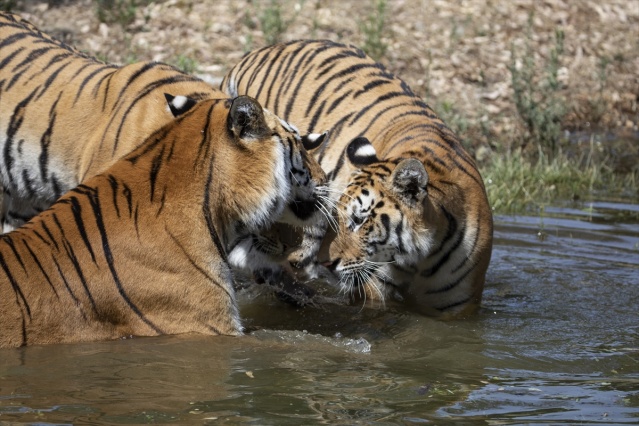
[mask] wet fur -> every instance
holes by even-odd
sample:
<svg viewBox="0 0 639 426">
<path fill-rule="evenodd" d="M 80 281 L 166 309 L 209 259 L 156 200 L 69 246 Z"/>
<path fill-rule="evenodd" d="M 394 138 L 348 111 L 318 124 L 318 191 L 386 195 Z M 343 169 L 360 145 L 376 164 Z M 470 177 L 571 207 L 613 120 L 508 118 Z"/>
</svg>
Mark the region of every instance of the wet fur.
<svg viewBox="0 0 639 426">
<path fill-rule="evenodd" d="M 63 195 L 54 205 L 17 230 L 0 237 L 0 347 L 111 339 L 124 337 L 195 332 L 213 335 L 240 335 L 242 330 L 234 295 L 232 274 L 226 251 L 235 241 L 272 224 L 290 200 L 291 188 L 282 183 L 282 177 L 290 173 L 290 139 L 300 137 L 285 128 L 277 117 L 263 111 L 255 101 L 242 97 L 234 100 L 226 99 L 203 101 L 152 135 L 136 149 L 104 171 Z M 239 104 L 251 106 L 246 115 L 233 107 Z"/>
</svg>

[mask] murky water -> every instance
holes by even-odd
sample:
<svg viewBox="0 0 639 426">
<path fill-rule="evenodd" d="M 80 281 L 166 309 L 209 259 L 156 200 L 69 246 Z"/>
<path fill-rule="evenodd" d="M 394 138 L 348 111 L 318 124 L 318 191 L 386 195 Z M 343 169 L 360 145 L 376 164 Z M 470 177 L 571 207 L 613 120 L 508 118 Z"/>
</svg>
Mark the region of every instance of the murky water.
<svg viewBox="0 0 639 426">
<path fill-rule="evenodd" d="M 270 298 L 255 300 L 243 296 L 243 312 L 252 334 L 241 338 L 173 337 L 141 338 L 112 342 L 0 350 L 0 424 L 133 424 L 145 423 L 200 424 L 435 424 L 639 424 L 639 204 L 601 202 L 548 209 L 540 216 L 497 217 L 496 241 L 482 312 L 467 321 L 440 322 L 389 308 L 384 311 L 334 305 L 297 310 Z"/>
</svg>

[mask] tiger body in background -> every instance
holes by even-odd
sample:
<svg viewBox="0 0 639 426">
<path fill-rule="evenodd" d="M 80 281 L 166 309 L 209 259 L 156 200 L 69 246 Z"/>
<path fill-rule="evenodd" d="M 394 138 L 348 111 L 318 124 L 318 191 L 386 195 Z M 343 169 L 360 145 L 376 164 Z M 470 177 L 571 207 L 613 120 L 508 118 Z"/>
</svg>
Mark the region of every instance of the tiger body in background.
<svg viewBox="0 0 639 426">
<path fill-rule="evenodd" d="M 262 107 L 255 100 L 245 96 L 234 99 L 203 100 L 194 105 L 176 102 L 177 119 L 156 131 L 137 148 L 98 175 L 88 179 L 65 194 L 52 206 L 21 227 L 0 237 L 0 347 L 115 339 L 132 335 L 147 336 L 193 332 L 214 335 L 240 335 L 242 330 L 234 295 L 232 275 L 226 250 L 237 240 L 271 225 L 291 201 L 293 189 L 286 178 L 295 166 L 291 159 L 302 156 L 299 134 Z"/>
<path fill-rule="evenodd" d="M 225 94 L 201 80 L 162 63 L 143 62 L 122 66 L 106 64 L 50 37 L 19 16 L 0 12 L 0 182 L 3 189 L 3 231 L 7 232 L 18 227 L 49 206 L 63 194 L 88 178 L 102 172 L 124 155 L 136 148 L 146 137 L 172 120 L 173 116 L 165 100 L 164 93 L 182 96 L 190 102 L 204 99 L 227 98 Z M 279 220 L 294 225 L 311 224 L 320 218 L 322 186 L 326 176 L 317 163 L 301 148 L 301 155 L 288 159 L 295 162 L 290 175 L 285 176 L 286 184 L 293 184 L 294 197 Z M 245 239 L 237 241 L 238 247 L 231 259 L 237 269 L 251 272 L 255 269 L 281 271 L 281 267 L 259 248 L 259 235 L 247 235 Z M 321 143 L 324 135 L 308 135 L 302 139 L 310 148 Z"/>
<path fill-rule="evenodd" d="M 301 132 L 311 132 L 319 128 L 329 130 L 329 143 L 311 152 L 328 175 L 338 232 L 325 238 L 320 252 L 318 243 L 325 236 L 326 228 L 311 227 L 304 231 L 304 245 L 291 259 L 292 265 L 313 270 L 312 261 L 319 251 L 319 260 L 330 265 L 344 291 L 383 302 L 393 295 L 426 314 L 444 317 L 458 317 L 474 311 L 480 303 L 492 248 L 492 216 L 482 179 L 471 156 L 464 150 L 459 140 L 426 103 L 412 92 L 408 85 L 356 48 L 328 41 L 309 40 L 278 44 L 249 53 L 225 76 L 220 88 L 232 97 L 241 94 L 253 96 L 267 108 L 282 118 L 296 123 Z"/>
<path fill-rule="evenodd" d="M 120 66 L 103 63 L 47 35 L 19 16 L 0 12 L 0 154 L 0 177 L 4 190 L 4 232 L 9 231 L 21 225 L 39 212 L 47 208 L 64 193 L 89 177 L 101 172 L 122 156 L 128 153 L 153 132 L 173 119 L 164 99 L 164 92 L 196 99 L 224 97 L 204 82 L 163 63 L 143 62 Z"/>
</svg>

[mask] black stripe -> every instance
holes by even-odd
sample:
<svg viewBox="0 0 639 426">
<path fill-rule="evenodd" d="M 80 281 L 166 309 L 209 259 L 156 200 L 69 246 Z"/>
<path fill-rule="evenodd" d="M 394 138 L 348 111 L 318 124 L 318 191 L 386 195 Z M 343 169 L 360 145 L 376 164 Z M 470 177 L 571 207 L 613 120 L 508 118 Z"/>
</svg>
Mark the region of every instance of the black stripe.
<svg viewBox="0 0 639 426">
<path fill-rule="evenodd" d="M 50 287 L 59 300 L 59 296 L 50 278 L 44 269 L 39 259 L 29 245 L 26 240 L 23 239 L 22 241 L 25 247 L 29 253 L 31 257 L 38 267 L 42 273 Z"/>
<path fill-rule="evenodd" d="M 64 200 L 71 205 L 71 210 L 78 230 L 86 247 L 90 254 L 93 262 L 97 264 L 95 255 L 87 234 L 83 219 L 82 218 L 82 209 L 78 197 L 72 196 Z M 74 189 L 72 192 L 82 193 Z"/>
<path fill-rule="evenodd" d="M 99 315 L 95 301 L 90 291 L 85 277 L 82 271 L 82 268 L 78 259 L 70 243 L 66 239 L 62 242 L 66 253 L 74 268 L 78 277 L 96 315 L 99 316 Z"/>
<path fill-rule="evenodd" d="M 161 214 L 164 208 L 166 200 L 166 192 L 167 188 L 166 185 L 163 187 L 162 194 L 159 204 L 160 204 L 160 206 L 156 213 L 156 219 Z"/>
<path fill-rule="evenodd" d="M 208 110 L 206 114 L 206 120 L 201 134 L 202 136 L 200 143 L 198 147 L 198 152 L 196 157 L 196 161 L 200 161 L 200 158 L 203 154 L 202 160 L 207 157 L 208 157 L 211 143 L 210 142 L 210 134 L 211 118 L 215 104 L 214 102 Z M 202 152 L 203 148 L 205 149 L 204 154 Z"/>
<path fill-rule="evenodd" d="M 79 300 L 74 293 L 69 284 L 58 262 L 55 258 L 56 257 L 52 256 L 52 260 L 54 263 L 57 269 L 59 275 L 64 284 L 67 291 L 72 299 L 76 305 L 76 306 L 81 307 L 80 302 Z M 84 312 L 80 310 L 81 314 L 86 321 L 86 316 Z"/>
<path fill-rule="evenodd" d="M 123 287 L 114 265 L 114 261 L 109 242 L 106 229 L 102 217 L 103 217 L 100 204 L 100 200 L 97 189 L 91 188 L 80 184 L 79 188 L 85 191 L 87 197 L 93 210 L 94 216 L 100 235 L 104 252 L 105 259 L 107 263 L 113 279 L 120 295 L 132 311 L 146 324 L 158 334 L 164 334 L 164 332 L 149 320 L 145 316 L 129 297 Z"/>
<path fill-rule="evenodd" d="M 31 319 L 31 311 L 28 303 L 19 285 L 13 276 L 1 252 L 0 253 L 0 266 L 4 271 L 7 276 L 16 296 L 16 304 L 20 305 L 20 299 L 22 302 L 26 310 L 27 314 Z"/>
<path fill-rule="evenodd" d="M 59 251 L 59 247 L 56 241 L 56 240 L 47 226 L 45 221 L 41 221 L 40 223 L 42 227 L 46 233 L 50 240 L 58 251 Z"/>
<path fill-rule="evenodd" d="M 28 276 L 28 272 L 22 259 L 16 248 L 14 243 L 13 238 L 9 237 L 6 234 L 1 237 L 1 240 L 5 242 L 11 249 L 16 259 L 21 266 L 26 275 Z"/>
<path fill-rule="evenodd" d="M 299 82 L 295 83 L 298 76 L 303 74 L 302 70 L 306 69 L 307 65 L 312 61 L 309 60 L 313 58 L 320 52 L 314 51 L 305 51 L 300 58 L 296 62 L 296 57 L 304 50 L 302 49 L 295 52 L 295 56 L 291 59 L 287 68 L 287 75 L 283 80 L 279 82 L 279 87 L 276 95 L 275 96 L 275 109 L 273 112 L 278 115 L 282 112 L 279 107 L 281 101 L 287 98 L 294 84 L 296 88 L 299 87 Z M 285 119 L 288 117 L 281 115 Z M 277 80 L 274 84 L 278 84 Z"/>
<path fill-rule="evenodd" d="M 47 79 L 42 86 L 42 89 L 36 98 L 36 100 L 40 99 L 47 91 L 51 86 L 54 81 L 63 70 L 70 65 L 75 64 L 72 57 L 72 60 L 67 62 L 51 73 L 49 75 Z"/>
<path fill-rule="evenodd" d="M 36 229 L 32 229 L 32 231 L 36 236 L 36 237 L 48 246 L 51 246 L 51 242 L 44 238 Z M 26 228 L 28 225 L 29 224 L 22 226 L 22 229 Z M 26 242 L 25 243 L 26 245 Z"/>
<path fill-rule="evenodd" d="M 465 259 L 457 266 L 451 269 L 451 273 L 454 273 L 461 269 L 470 259 L 471 255 L 475 252 L 479 239 L 481 228 L 481 217 L 482 216 L 478 215 L 477 220 L 475 237 L 472 244 L 471 249 L 467 252 L 469 253 Z"/>
<path fill-rule="evenodd" d="M 213 179 L 213 167 L 214 163 L 211 159 L 206 183 L 204 189 L 202 210 L 204 215 L 210 237 L 214 244 L 220 256 L 225 264 L 228 264 L 228 260 L 226 251 L 217 231 L 212 217 L 212 210 L 210 204 L 210 196 Z"/>
<path fill-rule="evenodd" d="M 51 143 L 53 130 L 57 116 L 56 109 L 58 103 L 61 97 L 62 93 L 61 91 L 54 103 L 53 103 L 49 113 L 49 120 L 47 128 L 40 138 L 41 151 L 39 158 L 39 162 L 41 178 L 44 183 L 48 183 L 48 173 L 49 147 Z"/>
<path fill-rule="evenodd" d="M 5 39 L 0 41 L 0 49 L 1 49 L 17 42 L 21 40 L 30 36 L 31 35 L 23 32 L 19 32 L 21 33 L 17 33 L 5 38 Z M 13 27 L 19 28 L 21 27 L 14 26 Z M 1 25 L 4 26 L 6 25 Z"/>
<path fill-rule="evenodd" d="M 132 217 L 132 194 L 130 189 L 126 183 L 123 183 L 123 195 L 124 195 L 127 202 L 129 214 L 129 217 Z"/>
<path fill-rule="evenodd" d="M 97 75 L 107 70 L 114 70 L 114 71 L 103 76 L 99 80 L 94 89 L 94 97 L 97 93 L 97 88 L 105 78 L 112 76 L 115 71 L 120 68 L 113 66 L 100 66 L 100 67 L 88 74 L 83 80 L 76 91 L 76 95 L 74 100 L 73 105 L 75 105 L 82 93 L 86 85 Z M 106 99 L 106 92 L 103 98 Z M 104 103 L 102 109 L 104 112 Z"/>
<path fill-rule="evenodd" d="M 120 213 L 118 205 L 118 183 L 115 177 L 114 176 L 109 174 L 107 177 L 107 179 L 111 187 L 113 193 L 112 195 L 112 199 L 114 207 L 116 211 L 117 217 L 120 218 Z"/>
<path fill-rule="evenodd" d="M 185 256 L 189 261 L 193 267 L 205 277 L 209 283 L 214 285 L 218 287 L 224 291 L 231 300 L 234 296 L 229 293 L 227 289 L 220 285 L 214 277 L 210 275 L 206 271 L 196 264 L 193 258 L 189 254 L 184 247 L 176 237 L 170 232 L 165 225 L 165 229 L 174 242 L 181 250 Z"/>
<path fill-rule="evenodd" d="M 14 51 L 9 55 L 5 57 L 1 62 L 0 60 L 0 70 L 1 70 L 7 66 L 16 56 L 25 50 L 25 48 L 24 47 L 20 47 L 20 48 Z"/>
<path fill-rule="evenodd" d="M 406 250 L 404 246 L 402 237 L 403 229 L 403 216 L 399 221 L 395 229 L 395 233 L 396 233 L 398 241 L 398 252 L 401 253 L 406 253 Z"/>
<path fill-rule="evenodd" d="M 263 58 L 256 68 L 256 70 L 247 83 L 247 88 L 253 87 L 253 81 L 257 76 L 257 72 L 263 72 L 264 76 L 269 76 L 273 75 L 274 77 L 280 75 L 280 70 L 274 74 L 271 71 L 284 51 L 286 49 L 281 45 L 272 48 L 268 55 Z M 257 87 L 257 91 L 255 95 L 255 99 L 260 99 L 261 94 L 266 85 L 265 82 L 261 82 Z M 267 102 L 270 98 L 273 84 L 269 84 L 266 98 Z M 265 70 L 263 65 L 268 59 L 269 63 Z M 283 64 L 279 64 L 280 69 Z M 279 49 L 276 52 L 275 49 Z"/>
<path fill-rule="evenodd" d="M 154 198 L 155 186 L 157 178 L 163 162 L 164 153 L 165 145 L 162 145 L 160 152 L 155 156 L 153 158 L 151 162 L 151 166 L 149 174 L 150 192 L 150 201 L 153 202 Z"/>
<path fill-rule="evenodd" d="M 436 309 L 443 312 L 444 311 L 458 307 L 466 304 L 471 301 L 474 297 L 472 295 L 468 297 L 461 300 L 445 306 L 441 307 L 437 307 L 434 309 Z"/>
<path fill-rule="evenodd" d="M 453 289 L 463 281 L 475 268 L 478 262 L 476 261 L 471 264 L 471 265 L 459 278 L 443 287 L 436 290 L 425 291 L 424 294 L 438 294 L 443 293 L 449 291 Z"/>
<path fill-rule="evenodd" d="M 457 221 L 447 210 L 442 207 L 441 209 L 449 222 L 447 232 L 437 249 L 432 252 L 428 258 L 432 258 L 444 250 L 444 248 L 448 241 L 451 241 L 456 234 L 457 238 L 455 239 L 450 247 L 432 267 L 421 272 L 420 276 L 427 278 L 435 275 L 444 264 L 448 261 L 450 257 L 462 243 L 465 235 L 465 227 L 458 229 Z"/>
<path fill-rule="evenodd" d="M 29 104 L 38 89 L 37 88 L 25 98 L 17 104 L 11 117 L 9 123 L 7 130 L 4 151 L 4 160 L 7 176 L 10 183 L 13 183 L 13 178 L 11 173 L 11 169 L 13 164 L 13 158 L 11 155 L 11 150 L 13 143 L 13 139 L 20 128 L 24 120 L 24 113 L 26 108 Z"/>
<path fill-rule="evenodd" d="M 23 189 L 26 191 L 28 199 L 36 199 L 37 197 L 36 190 L 38 189 L 38 185 L 34 185 L 34 180 L 30 179 L 28 169 L 23 169 L 22 172 Z"/>
<path fill-rule="evenodd" d="M 333 101 L 326 111 L 327 115 L 331 114 L 340 104 L 345 99 L 353 92 L 350 89 L 337 98 L 333 100 Z"/>
<path fill-rule="evenodd" d="M 64 192 L 62 188 L 64 186 L 60 182 L 57 178 L 55 174 L 51 174 L 50 177 L 51 184 L 53 188 L 53 191 L 55 195 L 55 200 L 59 199 L 63 192 Z M 65 189 L 67 185 L 64 185 Z"/>
<path fill-rule="evenodd" d="M 311 73 L 312 69 L 308 69 L 303 73 L 300 78 L 297 82 L 293 91 L 290 95 L 286 104 L 286 109 L 285 107 L 283 118 L 286 119 L 291 116 L 292 111 L 297 97 L 300 91 L 303 90 L 305 80 Z"/>
<path fill-rule="evenodd" d="M 20 77 L 24 74 L 23 73 L 30 69 L 31 66 L 35 64 L 38 59 L 56 48 L 49 46 L 37 49 L 30 50 L 27 56 L 19 63 L 15 65 L 11 71 L 13 73 Z M 37 70 L 41 73 L 45 70 L 39 66 L 42 64 L 38 64 Z M 19 72 L 18 72 L 21 68 L 25 68 Z"/>
</svg>

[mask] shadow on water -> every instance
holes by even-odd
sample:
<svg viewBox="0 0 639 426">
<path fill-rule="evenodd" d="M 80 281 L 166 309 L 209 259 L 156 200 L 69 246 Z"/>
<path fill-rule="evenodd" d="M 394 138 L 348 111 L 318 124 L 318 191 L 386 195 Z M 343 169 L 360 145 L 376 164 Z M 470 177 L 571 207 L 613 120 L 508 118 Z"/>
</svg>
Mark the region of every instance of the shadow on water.
<svg viewBox="0 0 639 426">
<path fill-rule="evenodd" d="M 138 424 L 143 423 L 196 424 L 466 424 L 639 424 L 639 205 L 603 202 L 549 208 L 535 216 L 496 217 L 495 247 L 481 312 L 467 320 L 439 322 L 389 307 L 385 310 L 331 304 L 296 310 L 269 297 L 254 298 L 251 292 L 240 295 L 243 316 L 252 333 L 242 338 L 187 336 L 127 339 L 123 341 L 0 350 L 0 424 Z"/>
</svg>

